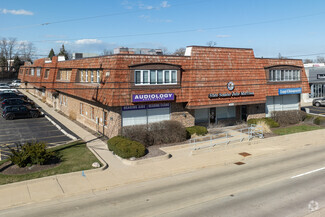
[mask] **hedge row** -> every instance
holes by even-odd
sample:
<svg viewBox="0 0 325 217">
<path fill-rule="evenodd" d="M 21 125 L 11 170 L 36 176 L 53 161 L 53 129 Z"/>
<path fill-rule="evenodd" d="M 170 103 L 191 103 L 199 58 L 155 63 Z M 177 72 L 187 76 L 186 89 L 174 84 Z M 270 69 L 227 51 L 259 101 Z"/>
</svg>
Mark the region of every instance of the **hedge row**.
<svg viewBox="0 0 325 217">
<path fill-rule="evenodd" d="M 126 159 L 133 157 L 139 158 L 140 157 L 144 156 L 146 153 L 146 149 L 144 145 L 136 141 L 133 141 L 122 136 L 116 136 L 108 140 L 108 146 L 109 150 L 114 152 L 114 154 Z"/>
<path fill-rule="evenodd" d="M 195 134 L 201 136 L 203 136 L 207 134 L 208 132 L 206 127 L 202 126 L 193 126 L 191 127 L 187 127 L 186 129 L 187 133 L 191 136 Z"/>
<path fill-rule="evenodd" d="M 148 125 L 140 125 L 124 127 L 122 131 L 122 136 L 123 136 L 131 140 L 139 142 L 147 147 L 154 145 L 158 145 L 165 144 L 181 142 L 187 140 L 187 134 L 186 129 L 180 122 L 176 121 L 161 121 L 163 122 L 152 123 Z"/>
</svg>

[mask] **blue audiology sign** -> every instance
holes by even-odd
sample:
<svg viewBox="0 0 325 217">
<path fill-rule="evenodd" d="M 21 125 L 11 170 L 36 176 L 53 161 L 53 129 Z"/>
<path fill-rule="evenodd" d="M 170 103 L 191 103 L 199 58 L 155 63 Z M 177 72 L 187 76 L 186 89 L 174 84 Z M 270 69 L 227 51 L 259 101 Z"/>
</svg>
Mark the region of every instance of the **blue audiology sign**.
<svg viewBox="0 0 325 217">
<path fill-rule="evenodd" d="M 286 88 L 282 89 L 278 89 L 278 94 L 281 95 L 295 94 L 299 94 L 302 93 L 302 88 Z"/>
</svg>

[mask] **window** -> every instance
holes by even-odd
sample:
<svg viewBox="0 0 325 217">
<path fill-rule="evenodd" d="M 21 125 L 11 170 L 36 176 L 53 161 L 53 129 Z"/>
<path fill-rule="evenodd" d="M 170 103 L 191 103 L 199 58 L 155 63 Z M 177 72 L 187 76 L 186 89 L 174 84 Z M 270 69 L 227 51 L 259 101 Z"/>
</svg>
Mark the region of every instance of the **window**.
<svg viewBox="0 0 325 217">
<path fill-rule="evenodd" d="M 97 70 L 97 83 L 101 83 L 100 82 L 101 75 L 99 70 Z"/>
<path fill-rule="evenodd" d="M 269 70 L 269 81 L 273 81 L 271 82 L 278 81 L 300 81 L 300 70 Z"/>
<path fill-rule="evenodd" d="M 44 74 L 44 78 L 48 78 L 49 74 L 49 69 L 46 69 Z"/>
<path fill-rule="evenodd" d="M 71 68 L 70 70 L 65 69 L 61 69 L 61 71 L 60 69 L 57 75 L 57 80 L 62 80 L 69 81 L 71 77 L 71 72 L 72 72 Z"/>
<path fill-rule="evenodd" d="M 95 108 L 91 107 L 91 118 L 90 116 L 91 120 L 94 120 L 94 109 Z"/>
<path fill-rule="evenodd" d="M 107 113 L 105 110 L 103 113 L 103 125 L 106 126 L 107 126 Z"/>
<path fill-rule="evenodd" d="M 35 72 L 34 73 L 35 69 L 33 68 L 31 68 L 31 75 L 34 76 Z"/>
<path fill-rule="evenodd" d="M 84 70 L 81 70 L 79 71 L 80 75 L 80 82 L 84 82 Z"/>
<path fill-rule="evenodd" d="M 173 84 L 177 84 L 177 70 L 135 70 L 134 74 L 135 78 L 135 84 L 138 85 L 146 85 L 150 83 L 152 86 L 152 84 L 157 85 Z"/>
<path fill-rule="evenodd" d="M 37 68 L 36 71 L 36 76 L 40 77 L 41 75 L 41 68 Z"/>
<path fill-rule="evenodd" d="M 94 71 L 92 70 L 90 70 L 91 78 L 91 83 L 95 82 L 94 81 Z"/>
<path fill-rule="evenodd" d="M 77 80 L 78 78 L 81 83 L 99 83 L 101 82 L 102 70 L 94 69 L 85 69 L 87 70 L 80 69 L 79 71 L 78 69 L 78 73 Z"/>
<path fill-rule="evenodd" d="M 156 84 L 157 83 L 156 76 L 157 73 L 156 70 L 151 70 L 150 73 L 150 84 Z"/>
<path fill-rule="evenodd" d="M 80 115 L 83 115 L 83 103 L 80 103 Z"/>
</svg>

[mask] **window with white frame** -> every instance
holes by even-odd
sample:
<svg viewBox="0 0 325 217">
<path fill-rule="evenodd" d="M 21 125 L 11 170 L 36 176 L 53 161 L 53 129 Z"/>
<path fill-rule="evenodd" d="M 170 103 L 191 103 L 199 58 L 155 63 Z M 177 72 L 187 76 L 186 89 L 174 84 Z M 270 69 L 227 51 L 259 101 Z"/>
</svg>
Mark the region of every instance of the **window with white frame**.
<svg viewBox="0 0 325 217">
<path fill-rule="evenodd" d="M 280 81 L 300 81 L 300 70 L 282 70 L 279 69 L 275 70 L 269 70 L 269 81 L 275 82 Z"/>
<path fill-rule="evenodd" d="M 102 70 L 93 69 L 89 69 L 85 70 L 82 69 L 78 70 L 79 76 L 80 77 L 76 80 L 82 83 L 100 83 L 102 74 L 103 73 Z"/>
<path fill-rule="evenodd" d="M 36 71 L 36 76 L 40 77 L 41 75 L 41 68 L 37 68 Z"/>
<path fill-rule="evenodd" d="M 94 71 L 92 70 L 90 71 L 91 77 L 91 83 L 95 82 L 94 81 Z"/>
<path fill-rule="evenodd" d="M 99 70 L 97 70 L 97 77 L 96 82 L 99 83 L 100 83 L 100 80 L 101 74 Z"/>
<path fill-rule="evenodd" d="M 31 75 L 34 76 L 35 72 L 35 68 L 31 68 Z"/>
<path fill-rule="evenodd" d="M 135 79 L 134 80 L 136 85 L 149 85 L 147 84 L 154 85 L 160 85 L 177 84 L 177 70 L 135 70 L 134 77 L 135 75 Z"/>
</svg>

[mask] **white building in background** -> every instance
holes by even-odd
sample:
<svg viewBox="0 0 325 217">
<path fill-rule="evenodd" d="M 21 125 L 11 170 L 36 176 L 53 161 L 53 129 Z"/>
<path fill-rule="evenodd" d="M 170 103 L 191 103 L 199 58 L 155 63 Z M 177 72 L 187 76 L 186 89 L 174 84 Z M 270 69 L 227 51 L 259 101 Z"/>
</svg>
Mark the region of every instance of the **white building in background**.
<svg viewBox="0 0 325 217">
<path fill-rule="evenodd" d="M 100 56 L 96 53 L 72 53 L 72 59 L 80 59 L 90 57 Z"/>
</svg>

